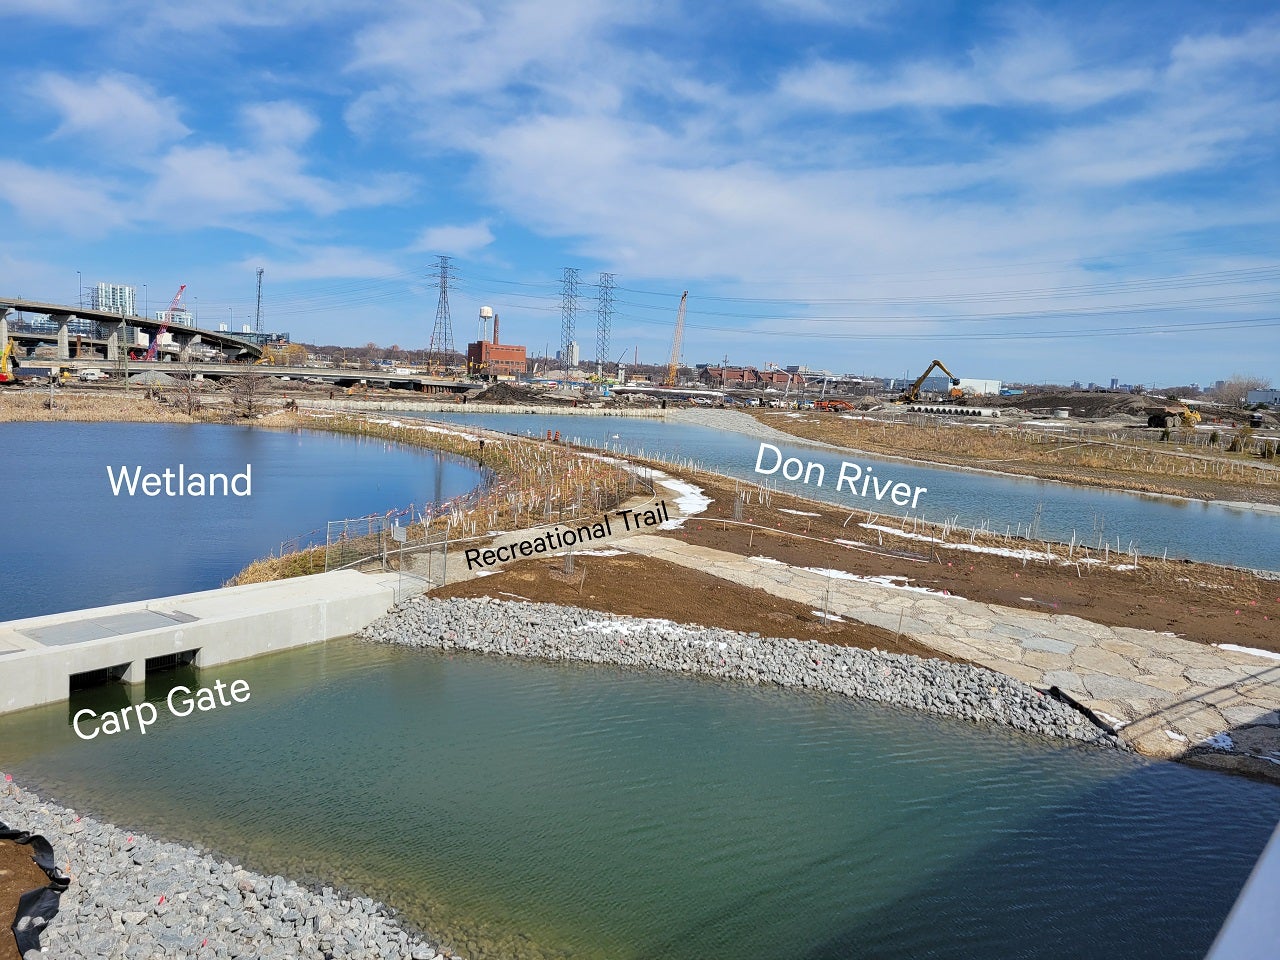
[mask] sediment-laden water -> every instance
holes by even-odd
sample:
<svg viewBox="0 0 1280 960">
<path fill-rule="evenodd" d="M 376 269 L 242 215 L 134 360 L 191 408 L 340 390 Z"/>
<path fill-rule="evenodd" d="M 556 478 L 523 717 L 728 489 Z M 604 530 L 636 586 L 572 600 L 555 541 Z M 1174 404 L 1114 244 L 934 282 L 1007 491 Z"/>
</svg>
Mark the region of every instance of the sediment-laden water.
<svg viewBox="0 0 1280 960">
<path fill-rule="evenodd" d="M 124 688 L 94 692 L 72 702 L 0 718 L 0 767 L 38 784 L 57 799 L 116 823 L 211 846 L 260 870 L 347 884 L 380 898 L 473 957 L 680 958 L 994 957 L 1202 958 L 1280 814 L 1280 792 L 1271 786 L 1118 753 L 828 696 L 599 666 L 526 662 L 340 641 L 204 671 L 153 678 L 145 694 L 160 701 L 172 685 L 244 679 L 253 691 L 250 701 L 179 719 L 165 712 L 149 732 L 78 741 L 67 724 L 74 709 L 117 707 Z"/>
</svg>

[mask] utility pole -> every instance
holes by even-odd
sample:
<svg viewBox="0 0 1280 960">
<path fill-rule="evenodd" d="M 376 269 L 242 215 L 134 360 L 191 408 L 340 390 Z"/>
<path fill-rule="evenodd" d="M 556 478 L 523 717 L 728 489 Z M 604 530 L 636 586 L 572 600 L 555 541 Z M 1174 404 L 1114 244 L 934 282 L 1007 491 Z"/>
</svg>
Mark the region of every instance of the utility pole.
<svg viewBox="0 0 1280 960">
<path fill-rule="evenodd" d="M 601 378 L 610 349 L 611 326 L 614 301 L 614 274 L 601 272 L 599 276 L 599 289 L 597 307 L 596 375 Z"/>
<path fill-rule="evenodd" d="M 255 332 L 259 335 L 263 334 L 262 313 L 262 289 L 264 269 L 260 267 L 256 270 L 257 284 L 256 308 L 255 321 Z"/>
<path fill-rule="evenodd" d="M 575 338 L 578 292 L 578 269 L 565 266 L 563 270 L 562 285 L 562 363 L 567 377 L 570 372 L 570 347 Z"/>
<path fill-rule="evenodd" d="M 448 287 L 450 264 L 450 257 L 442 255 L 437 257 L 438 284 L 439 296 L 434 328 L 431 337 L 428 354 L 428 365 L 436 363 L 443 367 L 455 352 L 448 295 Z"/>
</svg>

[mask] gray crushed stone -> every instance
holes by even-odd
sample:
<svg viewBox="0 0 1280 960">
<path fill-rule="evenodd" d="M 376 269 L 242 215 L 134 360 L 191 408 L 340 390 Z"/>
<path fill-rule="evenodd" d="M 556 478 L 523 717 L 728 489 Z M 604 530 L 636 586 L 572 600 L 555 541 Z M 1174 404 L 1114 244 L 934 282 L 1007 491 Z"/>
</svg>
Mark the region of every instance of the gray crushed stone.
<svg viewBox="0 0 1280 960">
<path fill-rule="evenodd" d="M 141 958 L 286 960 L 290 958 L 372 960 L 449 960 L 455 955 L 440 945 L 419 939 L 402 928 L 382 905 L 369 898 L 344 896 L 327 887 L 313 892 L 286 878 L 251 872 L 188 847 L 127 831 L 44 800 L 13 781 L 0 781 L 0 819 L 13 828 L 44 835 L 52 844 L 58 864 L 73 877 L 61 899 L 59 912 L 40 935 L 44 952 L 31 950 L 23 960 L 108 960 Z"/>
<path fill-rule="evenodd" d="M 640 619 L 551 604 L 489 599 L 436 599 L 420 597 L 397 606 L 359 634 L 367 641 L 556 661 L 577 661 L 698 674 L 725 680 L 831 692 L 974 722 L 1002 724 L 1028 733 L 1127 749 L 1119 739 L 1100 730 L 1075 710 L 1020 681 L 984 668 L 939 660 L 790 639 L 768 638 L 723 629 L 680 625 L 664 620 Z"/>
</svg>

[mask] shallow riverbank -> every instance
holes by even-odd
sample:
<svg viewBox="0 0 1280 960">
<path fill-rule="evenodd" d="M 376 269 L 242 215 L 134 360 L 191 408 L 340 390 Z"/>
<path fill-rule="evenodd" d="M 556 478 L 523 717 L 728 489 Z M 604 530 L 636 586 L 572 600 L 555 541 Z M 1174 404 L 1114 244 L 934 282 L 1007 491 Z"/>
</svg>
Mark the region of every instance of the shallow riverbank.
<svg viewBox="0 0 1280 960">
<path fill-rule="evenodd" d="M 63 960 L 100 960 L 107 957 L 171 957 L 258 958 L 262 960 L 345 957 L 359 960 L 449 960 L 454 956 L 445 948 L 409 934 L 379 903 L 364 897 L 347 897 L 329 888 L 312 892 L 285 878 L 254 873 L 198 850 L 131 832 L 45 800 L 12 781 L 0 782 L 0 821 L 46 837 L 53 846 L 57 862 L 73 878 L 69 889 L 62 895 L 59 912 L 40 938 L 45 955 Z"/>
<path fill-rule="evenodd" d="M 1119 473 L 1051 464 L 1026 464 L 1020 469 L 1012 465 L 1018 457 L 990 460 L 963 455 L 952 450 L 947 456 L 937 452 L 886 450 L 876 446 L 865 447 L 811 436 L 812 430 L 802 429 L 796 415 L 778 417 L 780 423 L 796 429 L 783 431 L 760 420 L 769 413 L 749 414 L 726 410 L 702 411 L 676 411 L 675 420 L 714 426 L 770 440 L 782 440 L 925 466 L 1056 483 L 1083 488 L 1093 488 L 1140 495 L 1169 497 L 1193 503 L 1228 503 L 1239 508 L 1273 512 L 1280 507 L 1280 494 L 1273 483 L 1265 488 L 1246 482 L 1216 482 L 1206 477 L 1181 475 L 1176 473 L 1152 474 L 1150 480 L 1140 478 L 1146 474 Z M 1274 472 L 1277 468 L 1265 467 L 1264 477 L 1280 476 Z M 696 419 L 698 415 L 718 417 L 717 423 Z M 1202 496 L 1187 496 L 1188 488 L 1206 494 Z M 1004 470 L 991 467 L 993 461 L 1004 464 Z M 1258 498 L 1254 500 L 1241 500 L 1242 494 Z"/>
<path fill-rule="evenodd" d="M 485 599 L 438 600 L 422 596 L 397 607 L 360 633 L 363 639 L 377 642 L 558 661 L 571 660 L 699 674 L 723 680 L 821 690 L 971 721 L 1002 724 L 1028 733 L 1119 747 L 1119 739 L 1100 730 L 1073 709 L 1008 676 L 970 665 L 789 639 L 767 638 L 714 628 L 684 626 L 661 620 L 644 620 L 555 605 Z"/>
</svg>

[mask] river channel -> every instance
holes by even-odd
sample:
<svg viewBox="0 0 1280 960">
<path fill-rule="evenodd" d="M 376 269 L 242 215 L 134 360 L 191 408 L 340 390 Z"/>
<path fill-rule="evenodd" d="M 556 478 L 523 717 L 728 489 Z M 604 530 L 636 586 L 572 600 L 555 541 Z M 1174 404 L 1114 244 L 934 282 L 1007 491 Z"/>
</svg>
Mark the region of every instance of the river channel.
<svg viewBox="0 0 1280 960">
<path fill-rule="evenodd" d="M 443 500 L 475 488 L 483 477 L 468 461 L 422 449 L 318 431 L 287 431 L 234 426 L 131 423 L 0 423 L 0 489 L 5 491 L 4 549 L 0 551 L 0 621 L 218 587 L 253 560 L 278 550 L 283 541 L 324 542 L 326 522 Z M 178 496 L 114 493 L 107 468 L 158 472 L 184 464 L 186 472 L 238 474 L 250 466 L 251 496 Z"/>
<path fill-rule="evenodd" d="M 131 829 L 205 845 L 260 870 L 355 888 L 378 897 L 473 958 L 816 960 L 847 958 L 1125 957 L 1201 959 L 1280 814 L 1280 789 L 1238 778 L 835 697 L 597 666 L 522 662 L 342 641 L 203 671 L 153 676 L 146 690 L 161 718 L 148 732 L 78 741 L 67 723 L 74 709 L 119 706 L 124 687 L 85 691 L 74 701 L 0 718 L 0 766 L 67 804 Z M 248 682 L 251 701 L 180 719 L 167 713 L 162 699 L 175 682 L 211 684 L 215 678 Z"/>
<path fill-rule="evenodd" d="M 754 472 L 761 441 L 742 434 L 684 423 L 635 418 L 473 413 L 396 414 L 399 418 L 419 417 L 541 437 L 549 430 L 558 431 L 565 440 L 613 450 L 690 459 L 708 469 L 755 483 L 766 481 L 784 491 L 862 511 L 868 509 L 883 515 L 902 514 L 904 509 L 851 494 L 848 486 L 835 491 L 842 460 L 873 467 L 876 476 L 927 488 L 916 512 L 931 520 L 958 519 L 965 527 L 988 523 L 991 531 L 1001 533 L 1034 527 L 1041 538 L 1099 546 L 1104 540 L 1126 553 L 1132 546 L 1142 553 L 1275 571 L 1280 570 L 1280 514 L 1200 501 L 1114 491 L 955 469 L 928 467 L 808 445 L 801 441 L 773 441 L 786 456 L 822 463 L 827 475 L 823 486 L 786 481 L 779 472 L 766 477 Z M 771 457 L 763 465 L 766 469 L 775 462 Z"/>
</svg>

